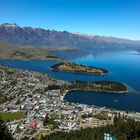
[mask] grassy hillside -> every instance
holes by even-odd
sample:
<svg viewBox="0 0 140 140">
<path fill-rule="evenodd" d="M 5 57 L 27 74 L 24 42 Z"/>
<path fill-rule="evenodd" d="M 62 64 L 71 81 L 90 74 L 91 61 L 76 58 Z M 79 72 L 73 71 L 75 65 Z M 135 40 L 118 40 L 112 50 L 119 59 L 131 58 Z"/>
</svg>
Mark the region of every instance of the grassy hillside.
<svg viewBox="0 0 140 140">
<path fill-rule="evenodd" d="M 47 55 L 50 55 L 51 53 L 51 51 L 46 49 L 40 48 L 36 48 L 32 46 L 25 46 L 27 47 L 13 45 L 6 42 L 0 42 L 0 59 L 45 59 Z"/>
</svg>

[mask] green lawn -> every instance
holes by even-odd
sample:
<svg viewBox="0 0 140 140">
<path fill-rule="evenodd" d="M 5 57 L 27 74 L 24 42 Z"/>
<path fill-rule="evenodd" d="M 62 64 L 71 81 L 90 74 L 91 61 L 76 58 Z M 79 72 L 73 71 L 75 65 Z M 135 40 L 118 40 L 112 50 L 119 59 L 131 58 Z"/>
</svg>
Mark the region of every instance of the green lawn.
<svg viewBox="0 0 140 140">
<path fill-rule="evenodd" d="M 0 114 L 0 119 L 1 119 L 6 122 L 17 120 L 25 117 L 25 112 L 13 112 L 15 113 L 7 112 L 3 112 L 1 113 Z"/>
</svg>

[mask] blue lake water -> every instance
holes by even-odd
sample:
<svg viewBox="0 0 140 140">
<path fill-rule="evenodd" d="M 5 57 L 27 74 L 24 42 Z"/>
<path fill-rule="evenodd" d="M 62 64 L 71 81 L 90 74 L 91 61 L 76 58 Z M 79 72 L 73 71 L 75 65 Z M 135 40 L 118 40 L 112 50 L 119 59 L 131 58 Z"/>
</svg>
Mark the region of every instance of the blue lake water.
<svg viewBox="0 0 140 140">
<path fill-rule="evenodd" d="M 53 71 L 49 67 L 57 62 L 46 61 L 42 61 L 32 60 L 28 61 L 8 60 L 0 60 L 0 64 L 21 69 L 26 69 L 39 72 L 47 73 L 53 78 L 72 81 L 78 80 L 89 81 L 107 80 L 114 81 L 118 81 L 122 82 L 128 86 L 130 90 L 128 94 L 120 94 L 122 95 L 114 94 L 107 94 L 91 92 L 85 92 L 81 91 L 73 92 L 68 92 L 65 97 L 64 99 L 67 101 L 79 103 L 89 104 L 108 107 L 123 110 L 129 110 L 136 111 L 140 112 L 140 54 L 134 51 L 124 51 L 120 52 L 110 52 L 94 54 L 93 53 L 89 53 L 83 56 L 78 56 L 73 58 L 69 58 L 69 60 L 77 63 L 82 64 L 99 67 L 107 69 L 107 70 L 111 72 L 107 75 L 102 76 L 86 75 L 63 72 L 59 72 Z"/>
</svg>

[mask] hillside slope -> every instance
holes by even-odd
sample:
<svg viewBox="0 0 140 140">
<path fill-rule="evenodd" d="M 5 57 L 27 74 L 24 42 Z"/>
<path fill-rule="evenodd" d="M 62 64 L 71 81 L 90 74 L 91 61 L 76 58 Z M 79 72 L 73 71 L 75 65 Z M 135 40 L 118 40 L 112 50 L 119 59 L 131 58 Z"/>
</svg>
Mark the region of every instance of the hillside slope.
<svg viewBox="0 0 140 140">
<path fill-rule="evenodd" d="M 36 48 L 31 46 L 25 47 L 17 45 L 15 45 L 5 42 L 0 41 L 0 59 L 45 59 L 47 55 L 50 55 L 51 51 L 47 50 L 48 49 Z"/>
</svg>

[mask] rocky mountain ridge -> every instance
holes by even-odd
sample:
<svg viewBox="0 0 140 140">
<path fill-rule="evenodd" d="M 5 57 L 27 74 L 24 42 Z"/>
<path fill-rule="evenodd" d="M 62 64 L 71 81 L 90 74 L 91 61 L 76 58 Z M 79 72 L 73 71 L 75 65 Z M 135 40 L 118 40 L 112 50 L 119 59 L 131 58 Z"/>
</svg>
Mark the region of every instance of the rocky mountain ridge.
<svg viewBox="0 0 140 140">
<path fill-rule="evenodd" d="M 113 37 L 109 37 L 94 35 L 89 35 L 77 33 L 72 33 L 65 31 L 46 30 L 41 28 L 23 27 L 21 27 L 15 24 L 16 23 L 11 24 L 9 23 L 5 23 L 0 25 L 0 41 L 5 41 L 14 44 L 27 45 L 31 45 L 39 47 L 66 47 L 90 49 L 95 48 L 119 48 L 132 47 L 136 47 L 140 46 L 140 41 L 136 41 L 125 39 L 117 38 Z"/>
</svg>

